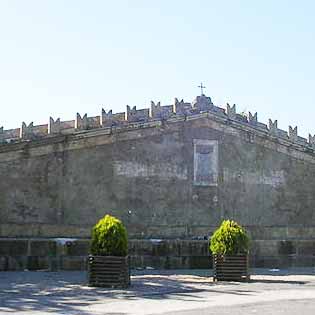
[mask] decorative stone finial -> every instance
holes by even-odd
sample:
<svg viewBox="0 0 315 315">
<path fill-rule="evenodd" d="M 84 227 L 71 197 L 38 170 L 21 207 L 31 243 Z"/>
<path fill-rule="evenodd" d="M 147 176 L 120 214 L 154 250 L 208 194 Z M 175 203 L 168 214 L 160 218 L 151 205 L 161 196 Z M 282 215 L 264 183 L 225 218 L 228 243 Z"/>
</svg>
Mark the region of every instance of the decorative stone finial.
<svg viewBox="0 0 315 315">
<path fill-rule="evenodd" d="M 102 108 L 100 119 L 100 123 L 102 127 L 111 127 L 113 124 L 113 115 L 112 110 L 109 110 L 106 114 L 106 111 Z"/>
<path fill-rule="evenodd" d="M 22 125 L 20 131 L 20 138 L 27 139 L 31 138 L 33 133 L 32 130 L 33 132 L 34 123 L 32 122 L 27 126 L 25 122 L 22 122 Z"/>
<path fill-rule="evenodd" d="M 269 132 L 274 135 L 277 135 L 278 134 L 277 130 L 278 132 L 278 121 L 276 120 L 273 122 L 270 118 L 269 121 Z"/>
<path fill-rule="evenodd" d="M 228 104 L 230 103 L 227 103 L 227 114 L 228 118 L 232 119 L 236 119 L 236 106 L 234 103 L 232 107 Z"/>
<path fill-rule="evenodd" d="M 86 113 L 82 118 L 81 116 L 78 112 L 76 115 L 75 124 L 75 129 L 80 130 L 84 130 L 88 129 L 88 118 Z"/>
<path fill-rule="evenodd" d="M 248 116 L 249 123 L 253 125 L 257 125 L 258 122 L 257 111 L 253 116 L 251 112 L 249 112 L 249 118 Z"/>
<path fill-rule="evenodd" d="M 49 119 L 48 130 L 48 134 L 59 134 L 61 131 L 61 121 L 59 117 L 55 122 L 54 120 L 51 116 Z"/>
<path fill-rule="evenodd" d="M 290 125 L 289 128 L 289 139 L 295 142 L 299 141 L 298 140 L 298 131 L 297 126 L 293 129 Z"/>
<path fill-rule="evenodd" d="M 315 148 L 315 134 L 313 137 L 310 133 L 309 135 L 309 143 L 313 148 L 314 150 Z"/>
</svg>

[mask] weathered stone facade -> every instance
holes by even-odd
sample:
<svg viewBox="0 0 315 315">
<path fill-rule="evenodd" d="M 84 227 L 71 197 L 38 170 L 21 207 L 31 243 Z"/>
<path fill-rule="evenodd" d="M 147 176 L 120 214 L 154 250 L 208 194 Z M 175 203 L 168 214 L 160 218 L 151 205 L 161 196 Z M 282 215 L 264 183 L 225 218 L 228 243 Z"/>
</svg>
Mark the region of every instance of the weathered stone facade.
<svg viewBox="0 0 315 315">
<path fill-rule="evenodd" d="M 309 141 L 298 136 L 296 128 L 289 127 L 289 133 L 277 128 L 277 121 L 270 121 L 268 126 L 258 121 L 257 114 L 246 116 L 237 113 L 235 106 L 228 105 L 226 110 L 214 105 L 209 97 L 201 95 L 191 104 L 176 99 L 174 105 L 151 104 L 151 111 L 127 107 L 127 113 L 112 114 L 103 110 L 100 116 L 92 117 L 77 115 L 74 121 L 64 121 L 50 119 L 49 124 L 37 126 L 23 124 L 22 129 L 8 130 L 0 129 L 0 174 L 0 237 L 5 241 L 12 239 L 16 242 L 32 238 L 44 239 L 66 237 L 81 239 L 89 238 L 91 226 L 107 212 L 121 218 L 126 225 L 131 239 L 141 239 L 144 243 L 149 239 L 167 239 L 168 244 L 176 239 L 188 240 L 199 239 L 209 235 L 226 218 L 234 219 L 248 228 L 253 240 L 252 255 L 258 265 L 267 260 L 273 261 L 284 255 L 288 258 L 300 256 L 307 265 L 314 264 L 315 244 L 315 167 L 314 138 L 310 136 Z M 2 249 L 0 256 L 11 256 Z M 26 256 L 33 257 L 29 248 Z"/>
</svg>

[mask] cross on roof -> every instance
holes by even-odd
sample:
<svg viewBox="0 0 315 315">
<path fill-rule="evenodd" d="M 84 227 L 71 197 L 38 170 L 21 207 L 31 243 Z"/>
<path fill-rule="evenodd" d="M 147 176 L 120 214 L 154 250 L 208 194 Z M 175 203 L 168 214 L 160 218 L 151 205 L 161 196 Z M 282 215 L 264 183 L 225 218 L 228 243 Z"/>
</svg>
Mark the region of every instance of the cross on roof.
<svg viewBox="0 0 315 315">
<path fill-rule="evenodd" d="M 203 85 L 202 81 L 198 87 L 201 89 L 201 95 L 204 95 L 203 90 L 203 89 L 207 88 Z"/>
</svg>

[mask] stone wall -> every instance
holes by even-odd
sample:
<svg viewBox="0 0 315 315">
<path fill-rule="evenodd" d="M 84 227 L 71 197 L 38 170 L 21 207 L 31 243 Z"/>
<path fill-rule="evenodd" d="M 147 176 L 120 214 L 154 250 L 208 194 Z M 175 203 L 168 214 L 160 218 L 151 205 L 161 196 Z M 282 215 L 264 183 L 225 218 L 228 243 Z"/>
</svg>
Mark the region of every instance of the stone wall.
<svg viewBox="0 0 315 315">
<path fill-rule="evenodd" d="M 27 239 L 19 238 L 17 239 L 0 239 L 0 271 L 21 270 L 47 270 L 51 271 L 64 270 L 86 270 L 87 266 L 87 259 L 89 251 L 89 240 L 85 239 L 65 239 L 61 238 L 47 239 Z M 143 240 L 130 240 L 129 245 L 129 252 L 131 264 L 131 268 L 155 268 L 172 269 L 181 268 L 190 269 L 201 268 L 205 269 L 212 268 L 212 258 L 208 250 L 208 241 L 196 240 L 163 240 L 157 239 Z M 314 253 L 315 245 L 315 240 L 294 240 L 290 241 L 270 240 L 257 240 L 251 242 L 250 261 L 250 267 L 257 267 L 271 268 L 310 267 L 315 267 L 315 257 L 310 253 Z"/>
<path fill-rule="evenodd" d="M 297 135 L 297 129 L 290 128 L 288 134 L 277 128 L 277 121 L 270 121 L 269 127 L 257 121 L 257 114 L 246 117 L 236 113 L 235 106 L 228 106 L 226 111 L 213 105 L 207 97 L 203 96 L 191 104 L 176 100 L 173 109 L 152 103 L 151 114 L 158 118 L 150 117 L 149 111 L 128 107 L 125 121 L 121 113 L 117 114 L 102 112 L 102 117 L 77 116 L 75 123 L 50 120 L 49 126 L 23 125 L 22 139 L 15 141 L 4 141 L 0 148 L 0 212 L 0 237 L 10 240 L 25 239 L 29 245 L 32 239 L 63 238 L 88 238 L 93 224 L 107 212 L 118 217 L 126 224 L 130 239 L 195 240 L 209 236 L 224 218 L 234 219 L 248 228 L 255 245 L 253 249 L 256 264 L 265 259 L 277 259 L 281 256 L 280 245 L 292 243 L 306 257 L 313 257 L 315 250 L 312 242 L 315 238 L 315 162 L 312 137 L 307 141 Z M 266 253 L 267 247 L 274 242 L 276 250 Z M 51 130 L 51 134 L 40 137 L 41 131 Z M 27 257 L 39 256 L 27 249 Z M 168 264 L 161 258 L 161 265 Z M 3 251 L 3 257 L 11 256 Z M 144 264 L 134 258 L 138 265 Z M 180 258 L 184 267 L 185 259 Z M 292 247 L 285 245 L 286 251 Z M 50 250 L 47 246 L 47 258 Z"/>
</svg>

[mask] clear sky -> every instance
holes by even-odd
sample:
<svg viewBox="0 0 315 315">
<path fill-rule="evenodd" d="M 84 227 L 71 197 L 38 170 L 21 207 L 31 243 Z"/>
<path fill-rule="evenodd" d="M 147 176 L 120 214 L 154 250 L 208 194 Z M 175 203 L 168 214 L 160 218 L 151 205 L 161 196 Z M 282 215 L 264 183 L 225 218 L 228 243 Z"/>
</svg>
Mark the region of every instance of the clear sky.
<svg viewBox="0 0 315 315">
<path fill-rule="evenodd" d="M 258 111 L 259 121 L 267 122 L 268 118 L 278 119 L 280 128 L 287 130 L 289 124 L 293 126 L 298 125 L 300 135 L 307 136 L 309 132 L 315 133 L 315 98 L 314 94 L 315 72 L 315 1 L 266 0 L 262 1 L 186 0 L 114 0 L 109 1 L 85 0 L 0 0 L 0 124 L 6 129 L 19 127 L 22 122 L 47 123 L 50 116 L 64 120 L 74 119 L 76 112 L 90 116 L 98 115 L 102 107 L 124 112 L 126 104 L 135 105 L 139 108 L 149 107 L 151 100 L 160 101 L 164 104 L 172 104 L 175 97 L 189 102 L 199 94 L 198 84 L 202 81 L 207 87 L 206 92 L 217 106 L 225 106 L 225 102 L 236 103 L 238 111 Z"/>
</svg>

